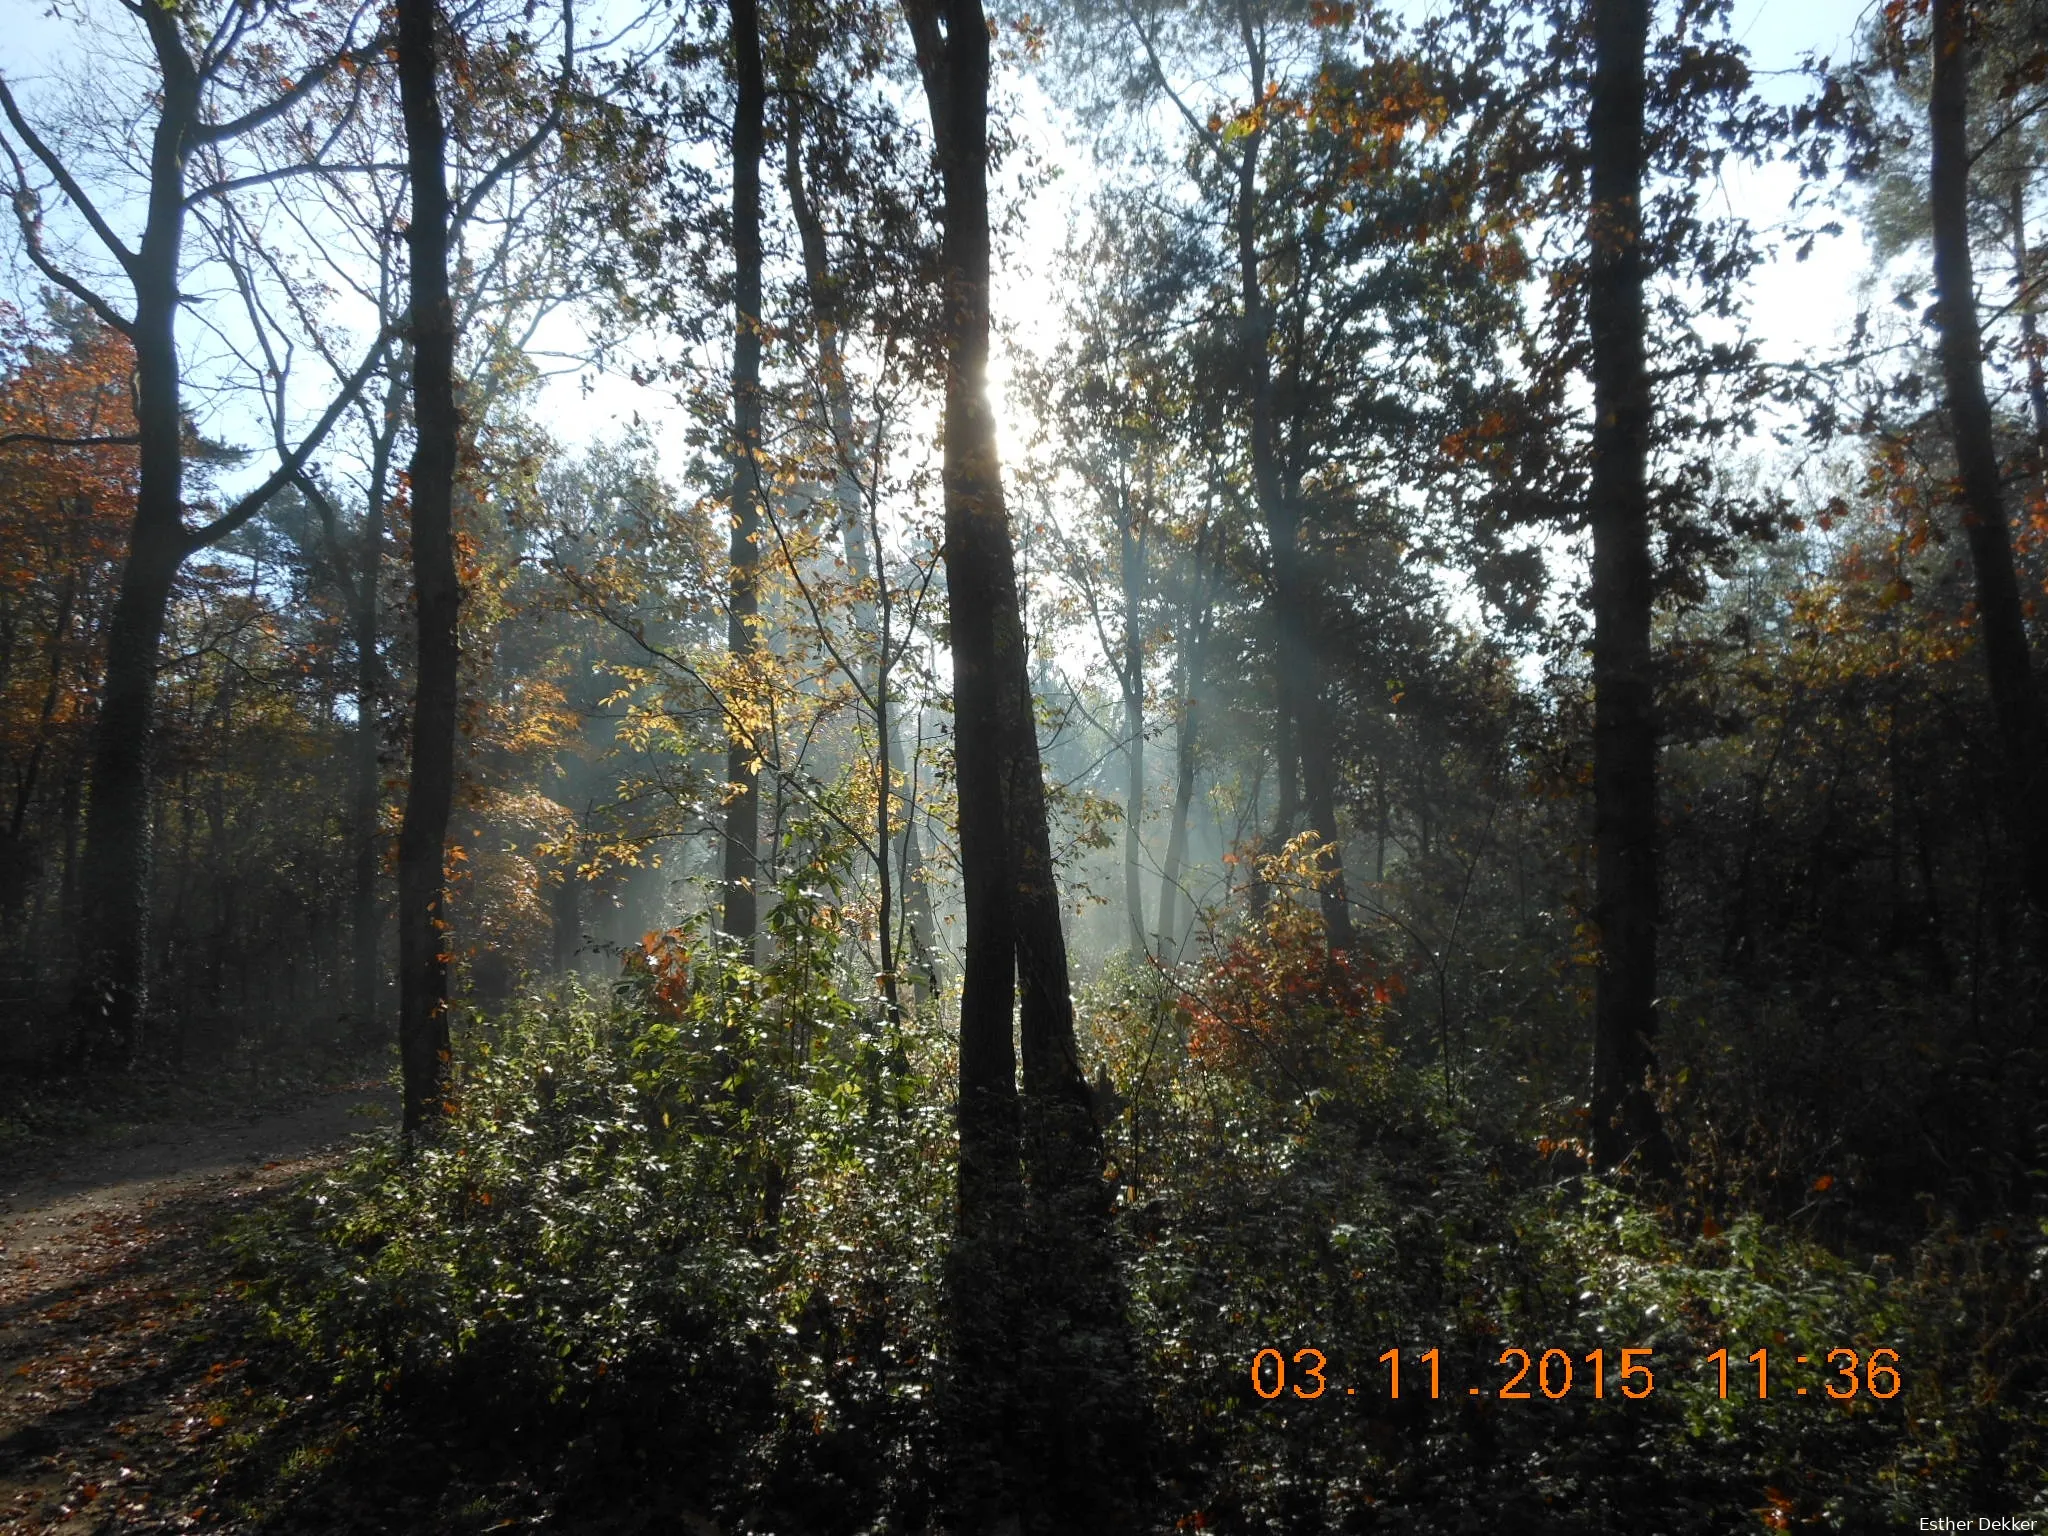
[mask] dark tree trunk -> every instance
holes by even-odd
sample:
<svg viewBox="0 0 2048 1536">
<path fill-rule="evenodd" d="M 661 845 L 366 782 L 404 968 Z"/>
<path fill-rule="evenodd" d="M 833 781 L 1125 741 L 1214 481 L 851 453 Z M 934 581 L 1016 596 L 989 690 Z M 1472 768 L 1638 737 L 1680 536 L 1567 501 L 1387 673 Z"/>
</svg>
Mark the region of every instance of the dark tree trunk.
<svg viewBox="0 0 2048 1536">
<path fill-rule="evenodd" d="M 1322 841 L 1323 883 L 1318 897 L 1328 943 L 1333 951 L 1349 950 L 1354 940 L 1336 816 L 1331 736 L 1323 700 L 1322 671 L 1308 621 L 1309 596 L 1301 565 L 1296 485 L 1282 451 L 1270 350 L 1271 324 L 1258 251 L 1259 167 L 1263 133 L 1256 131 L 1245 136 L 1238 154 L 1235 229 L 1239 279 L 1241 363 L 1249 392 L 1254 493 L 1269 543 L 1270 575 L 1267 610 L 1273 632 L 1277 763 L 1280 799 L 1274 842 L 1290 837 L 1305 791 L 1309 827 Z M 1247 12 L 1240 12 L 1242 39 L 1251 73 L 1254 101 L 1265 97 L 1265 47 Z"/>
<path fill-rule="evenodd" d="M 976 0 L 913 0 L 910 6 L 944 180 L 944 292 L 947 360 L 943 458 L 944 544 L 951 636 L 958 847 L 966 932 L 959 1024 L 957 1208 L 947 1287 L 955 1356 L 949 1403 L 956 1509 L 963 1534 L 1015 1530 L 1022 1510 L 1024 1473 L 1017 1445 L 1019 1328 L 1016 1265 L 1023 1215 L 1014 1026 L 1016 947 L 1012 858 L 1004 820 L 1004 745 L 1001 717 L 1002 644 L 1021 641 L 1010 541 L 986 389 L 989 255 L 985 172 L 988 57 Z"/>
<path fill-rule="evenodd" d="M 735 275 L 732 392 L 735 436 L 732 452 L 728 647 L 736 678 L 744 689 L 756 650 L 762 483 L 759 464 L 762 253 L 760 163 L 763 144 L 766 94 L 756 0 L 731 0 L 729 12 L 737 101 L 731 136 Z M 735 730 L 730 737 L 726 775 L 729 785 L 723 848 L 723 930 L 751 944 L 758 927 L 759 793 L 756 745 Z"/>
<path fill-rule="evenodd" d="M 1191 600 L 1178 637 L 1176 663 L 1176 691 L 1180 709 L 1175 730 L 1175 785 L 1167 850 L 1161 876 L 1158 921 L 1158 954 L 1162 961 L 1177 961 L 1181 946 L 1180 881 L 1188 840 L 1188 823 L 1198 771 L 1201 695 L 1206 683 L 1206 650 L 1211 618 L 1211 586 L 1206 569 L 1198 575 L 1200 597 Z M 1196 542 L 1198 559 L 1202 554 L 1206 536 Z"/>
<path fill-rule="evenodd" d="M 196 142 L 229 139 L 289 105 L 291 88 L 270 107 L 218 125 L 201 121 L 201 80 L 175 7 L 137 6 L 159 75 L 158 116 L 150 137 L 149 184 L 142 238 L 132 253 L 86 208 L 86 217 L 133 287 L 135 304 L 129 320 L 81 285 L 67 282 L 102 318 L 126 335 L 134 347 L 138 483 L 135 513 L 107 638 L 104 679 L 91 745 L 84 849 L 77 878 L 83 924 L 72 996 L 79 1056 L 119 1067 L 132 1062 L 142 1045 L 142 1023 L 149 1007 L 153 744 L 158 654 L 179 569 L 186 557 L 247 521 L 300 466 L 370 369 L 367 363 L 311 435 L 264 484 L 202 529 L 188 529 L 183 521 L 182 476 L 183 427 L 176 336 L 187 160 Z M 210 79 L 223 67 L 220 58 L 202 57 Z M 302 76 L 300 85 L 327 73 L 332 61 Z"/>
<path fill-rule="evenodd" d="M 941 171 L 947 374 L 944 439 L 945 554 L 953 648 L 959 847 L 967 921 L 966 970 L 961 1004 L 958 1215 L 949 1288 L 955 1338 L 951 1408 L 962 1531 L 1124 1531 L 1139 1528 L 1140 1448 L 1128 1331 L 1107 1235 L 1108 1191 L 1089 1089 L 1079 1063 L 1028 670 L 1028 651 L 987 385 L 991 257 L 987 179 L 990 40 L 980 0 L 913 0 L 907 9 L 930 102 Z M 1019 990 L 1024 1112 L 1019 1116 L 1011 1014 Z M 1020 1229 L 1019 1131 L 1031 1203 Z"/>
<path fill-rule="evenodd" d="M 1320 862 L 1321 877 L 1318 895 L 1327 943 L 1333 952 L 1347 952 L 1355 943 L 1336 807 L 1336 766 L 1327 703 L 1320 680 L 1320 669 L 1310 664 L 1304 672 L 1305 681 L 1300 700 L 1305 715 L 1297 731 L 1302 753 L 1302 770 L 1310 826 L 1323 840 Z M 1313 656 L 1312 648 L 1303 645 L 1297 654 Z"/>
<path fill-rule="evenodd" d="M 1142 824 L 1145 800 L 1145 704 L 1143 602 L 1145 579 L 1144 525 L 1129 493 L 1123 496 L 1119 520 L 1119 570 L 1124 610 L 1123 655 L 1119 664 L 1126 745 L 1127 784 L 1123 844 L 1125 894 L 1130 947 L 1133 958 L 1141 961 L 1149 953 L 1142 879 Z"/>
<path fill-rule="evenodd" d="M 1170 817 L 1168 843 L 1161 874 L 1158 919 L 1157 953 L 1162 962 L 1173 963 L 1179 959 L 1180 943 L 1179 882 L 1186 855 L 1189 816 L 1197 774 L 1196 748 L 1199 737 L 1199 699 L 1190 689 L 1182 692 L 1175 738 L 1175 790 Z"/>
<path fill-rule="evenodd" d="M 380 627 L 379 586 L 390 465 L 408 371 L 402 366 L 393 370 L 373 446 L 371 473 L 357 548 L 352 628 L 356 659 L 355 693 L 357 713 L 349 813 L 352 848 L 351 931 L 351 995 L 357 1035 L 364 1044 L 385 1038 L 378 1024 L 381 921 L 378 893 L 381 790 L 379 760 L 382 732 L 381 672 L 377 650 Z"/>
<path fill-rule="evenodd" d="M 455 328 L 448 273 L 450 210 L 446 186 L 444 122 L 438 97 L 439 62 L 435 0 L 397 0 L 398 69 L 410 181 L 410 326 L 416 443 L 410 471 L 412 563 L 418 635 L 410 772 L 399 842 L 399 985 L 405 1133 L 416 1136 L 444 1113 L 449 1059 L 448 997 L 450 958 L 445 906 L 445 846 L 454 788 L 458 698 L 460 587 L 455 560 L 452 500 L 460 430 L 454 383 Z"/>
<path fill-rule="evenodd" d="M 557 882 L 550 890 L 551 967 L 558 977 L 569 975 L 578 969 L 577 957 L 581 942 L 580 881 L 577 872 L 575 855 L 571 853 L 564 857 Z"/>
<path fill-rule="evenodd" d="M 1990 407 L 1985 392 L 1968 219 L 1967 100 L 1970 68 L 1965 0 L 1935 0 L 1933 7 L 1930 186 L 1939 346 L 1964 509 L 1963 521 L 1974 572 L 1981 642 L 2008 773 L 2007 815 L 2020 844 L 2026 892 L 2038 918 L 2048 919 L 2048 818 L 2041 805 L 2048 735 L 2031 665 L 2019 585 L 2005 509 Z"/>
<path fill-rule="evenodd" d="M 175 329 L 189 136 L 198 111 L 198 85 L 172 13 L 147 7 L 145 18 L 162 75 L 163 106 L 151 140 L 149 212 L 130 274 L 137 302 L 130 335 L 136 355 L 135 404 L 139 452 L 138 495 L 128 554 L 109 628 L 101 706 L 94 728 L 79 892 L 86 921 L 76 1003 L 83 1055 L 126 1066 L 142 1046 L 141 1029 L 148 1002 L 152 757 L 158 657 L 176 574 L 191 545 L 182 523 L 182 415 Z"/>
<path fill-rule="evenodd" d="M 1654 1174 L 1668 1171 L 1669 1160 L 1648 1078 L 1654 1067 L 1657 908 L 1657 743 L 1650 639 L 1653 594 L 1647 468 L 1652 416 L 1647 365 L 1641 201 L 1645 166 L 1645 59 L 1650 17 L 1650 0 L 1593 0 L 1595 68 L 1590 117 L 1591 195 L 1587 305 L 1594 408 L 1591 487 L 1594 724 L 1595 918 L 1601 947 L 1596 980 L 1592 1128 L 1595 1166 L 1609 1170 L 1632 1158 Z"/>
<path fill-rule="evenodd" d="M 907 790 L 904 795 L 904 823 L 899 851 L 899 899 L 908 924 L 909 952 L 914 968 L 913 979 L 914 996 L 921 1006 L 939 989 L 937 924 L 930 898 L 917 823 L 917 758 L 908 757 L 905 764 Z"/>
<path fill-rule="evenodd" d="M 4 842 L 0 842 L 0 934 L 14 934 L 30 891 L 39 882 L 42 864 L 41 844 L 32 845 L 27 832 L 27 817 L 41 781 L 41 765 L 49 749 L 57 707 L 63 695 L 66 650 L 72 612 L 78 593 L 78 572 L 67 570 L 59 590 L 56 612 L 46 647 L 45 682 L 30 750 L 17 772 L 14 799 Z"/>
<path fill-rule="evenodd" d="M 2048 360 L 2044 360 L 2043 345 L 2037 318 L 2035 296 L 2030 289 L 2031 254 L 2028 247 L 2026 227 L 2026 179 L 2017 175 L 2009 194 L 2010 249 L 2014 267 L 2015 299 L 2022 328 L 2022 350 L 2026 361 L 2030 412 L 2037 451 L 2048 452 Z"/>
</svg>

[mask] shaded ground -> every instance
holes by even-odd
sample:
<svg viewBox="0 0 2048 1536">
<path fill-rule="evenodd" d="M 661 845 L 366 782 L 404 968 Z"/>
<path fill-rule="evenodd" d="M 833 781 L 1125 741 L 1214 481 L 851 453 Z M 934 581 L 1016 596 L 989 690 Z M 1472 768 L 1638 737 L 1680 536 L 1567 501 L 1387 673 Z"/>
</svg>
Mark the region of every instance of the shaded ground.
<svg viewBox="0 0 2048 1536">
<path fill-rule="evenodd" d="M 488 1418 L 467 1410 L 421 1413 L 337 1400 L 310 1367 L 261 1330 L 232 1256 L 216 1239 L 234 1217 L 282 1194 L 301 1178 L 340 1159 L 353 1139 L 393 1120 L 392 1093 L 361 1083 L 322 1094 L 306 1107 L 223 1123 L 157 1123 L 81 1144 L 65 1166 L 9 1167 L 0 1152 L 0 1532 L 7 1536 L 144 1536 L 197 1530 L 327 1536 L 539 1530 L 625 1536 L 657 1532 L 717 1536 L 717 1527 L 666 1490 L 687 1468 L 619 1464 L 602 1425 L 582 1426 L 544 1447 L 507 1443 Z"/>
<path fill-rule="evenodd" d="M 223 1220 L 339 1154 L 352 1137 L 378 1124 L 388 1094 L 360 1085 L 323 1095 L 308 1107 L 224 1124 L 150 1126 L 79 1152 L 71 1166 L 33 1173 L 0 1167 L 0 1532 L 153 1532 L 219 1525 L 225 1512 L 209 1506 L 209 1491 L 248 1448 L 246 1423 L 286 1408 L 265 1386 L 266 1370 L 240 1350 L 244 1323 L 226 1258 L 209 1242 Z"/>
</svg>

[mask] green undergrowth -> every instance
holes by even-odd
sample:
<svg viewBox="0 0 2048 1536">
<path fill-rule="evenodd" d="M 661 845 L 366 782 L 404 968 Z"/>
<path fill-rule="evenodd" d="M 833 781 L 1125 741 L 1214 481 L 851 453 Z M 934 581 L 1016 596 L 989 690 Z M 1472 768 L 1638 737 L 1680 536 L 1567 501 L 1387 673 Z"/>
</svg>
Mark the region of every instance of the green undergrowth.
<svg viewBox="0 0 2048 1536">
<path fill-rule="evenodd" d="M 1459 1123 L 1380 1039 L 1389 987 L 1298 951 L 1303 932 L 1249 932 L 1176 980 L 1112 971 L 1084 1001 L 1084 1045 L 1114 1086 L 1105 1108 L 1119 1225 L 1160 1475 L 1157 1528 L 1244 1532 L 1882 1530 L 1936 1507 L 2018 1514 L 2041 1508 L 2048 1457 L 2048 1233 L 2039 1222 L 1959 1227 L 1932 1215 L 1891 1254 L 1842 1255 L 1795 1228 L 1741 1216 L 1720 1229 L 1585 1178 L 1568 1150 L 1490 1144 Z M 653 942 L 628 986 L 535 995 L 459 1031 L 454 1112 L 439 1138 L 411 1153 L 383 1140 L 240 1227 L 234 1239 L 264 1324 L 309 1383 L 364 1426 L 347 1479 L 377 1476 L 373 1453 L 420 1430 L 481 1447 L 581 1520 L 618 1505 L 703 1511 L 718 1531 L 808 1536 L 929 1530 L 943 1493 L 941 1271 L 950 1216 L 952 1136 L 943 1040 L 899 1039 L 817 962 L 760 973 L 695 935 Z M 344 1471 L 303 1457 L 272 1496 L 284 1524 Z M 1827 1355 L 1855 1350 L 1857 1394 L 1837 1402 Z M 1752 1353 L 1768 1348 L 1769 1396 L 1758 1398 Z M 1399 1349 L 1401 1395 L 1391 1395 L 1386 1350 Z M 1524 1350 L 1526 1399 L 1505 1397 Z M 1728 1396 L 1711 1355 L 1728 1351 Z"/>
<path fill-rule="evenodd" d="M 1960 1225 L 1933 1212 L 1891 1252 L 1844 1256 L 1797 1228 L 1744 1215 L 1721 1228 L 1584 1176 L 1574 1145 L 1487 1144 L 1444 1112 L 1434 1079 L 1373 1054 L 1387 991 L 1345 977 L 1341 996 L 1294 986 L 1288 933 L 1213 955 L 1191 987 L 1111 974 L 1089 1008 L 1095 1043 L 1127 1090 L 1114 1135 L 1139 1321 L 1150 1346 L 1152 1398 L 1169 1452 L 1171 1516 L 1181 1529 L 1295 1532 L 1512 1530 L 1591 1533 L 1900 1528 L 1938 1506 L 2007 1514 L 2048 1511 L 2048 1220 Z M 1647 1372 L 1621 1381 L 1623 1348 Z M 1398 1350 L 1400 1396 L 1391 1395 L 1389 1350 Z M 1764 1397 L 1750 1356 L 1767 1348 Z M 1728 1351 L 1727 1397 L 1714 1353 Z"/>
<path fill-rule="evenodd" d="M 366 1406 L 375 1429 L 415 1421 L 521 1448 L 543 1482 L 611 1484 L 623 1469 L 659 1469 L 674 1498 L 760 1529 L 860 1530 L 859 1511 L 917 1521 L 932 1478 L 929 1400 L 939 1222 L 949 1191 L 943 1124 L 874 1021 L 860 1017 L 822 977 L 763 974 L 679 933 L 649 948 L 646 973 L 612 996 L 567 986 L 461 1028 L 452 1114 L 435 1139 L 409 1152 L 391 1137 L 369 1146 L 233 1236 L 266 1323 L 326 1391 Z"/>
</svg>

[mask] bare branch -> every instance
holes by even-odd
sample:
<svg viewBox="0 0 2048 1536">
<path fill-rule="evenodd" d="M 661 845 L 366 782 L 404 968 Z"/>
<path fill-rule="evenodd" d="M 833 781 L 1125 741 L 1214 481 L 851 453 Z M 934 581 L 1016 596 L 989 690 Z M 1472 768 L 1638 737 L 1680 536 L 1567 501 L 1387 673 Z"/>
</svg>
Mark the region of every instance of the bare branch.
<svg viewBox="0 0 2048 1536">
<path fill-rule="evenodd" d="M 14 130 L 35 156 L 49 171 L 66 197 L 78 210 L 105 246 L 132 278 L 135 274 L 138 257 L 115 234 L 82 188 L 56 155 L 27 122 L 4 78 L 0 76 L 0 106 Z M 14 161 L 19 185 L 16 197 L 17 215 L 26 217 L 20 201 L 29 193 L 26 175 L 10 145 L 9 154 Z"/>
<path fill-rule="evenodd" d="M 186 529 L 185 540 L 189 552 L 217 542 L 252 519 L 284 485 L 295 480 L 314 451 L 381 364 L 393 332 L 388 327 L 379 334 L 366 357 L 342 389 L 338 391 L 319 420 L 300 443 L 262 484 L 240 499 L 227 513 L 196 529 Z"/>
<path fill-rule="evenodd" d="M 333 56 L 316 64 L 271 102 L 226 122 L 217 124 L 195 123 L 190 136 L 195 144 L 213 144 L 238 137 L 287 113 L 304 100 L 334 72 L 342 58 L 358 53 L 375 54 L 382 44 L 382 36 L 372 39 L 359 49 L 343 48 Z"/>
<path fill-rule="evenodd" d="M 134 434 L 70 437 L 34 432 L 17 432 L 0 435 L 0 448 L 21 444 L 41 446 L 68 447 L 130 446 L 139 445 L 140 438 Z"/>
<path fill-rule="evenodd" d="M 561 80 L 549 112 L 532 134 L 494 167 L 461 203 L 455 213 L 451 224 L 458 228 L 471 218 L 484 199 L 502 178 L 524 163 L 560 126 L 573 75 L 575 51 L 574 30 L 574 0 L 563 0 L 564 44 Z"/>
<path fill-rule="evenodd" d="M 303 175 L 341 175 L 386 172 L 404 172 L 406 168 L 402 163 L 369 162 L 332 164 L 310 162 L 289 165 L 209 184 L 191 192 L 185 199 L 185 206 L 189 208 L 206 199 L 224 197 L 234 192 Z"/>
</svg>

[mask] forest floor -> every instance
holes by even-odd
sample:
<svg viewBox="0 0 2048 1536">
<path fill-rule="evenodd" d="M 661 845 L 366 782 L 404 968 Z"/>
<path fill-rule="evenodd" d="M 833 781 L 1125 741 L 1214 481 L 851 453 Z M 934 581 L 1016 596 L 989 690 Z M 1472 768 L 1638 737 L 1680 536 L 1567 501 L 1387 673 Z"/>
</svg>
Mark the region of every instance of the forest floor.
<svg viewBox="0 0 2048 1536">
<path fill-rule="evenodd" d="M 265 1389 L 242 1344 L 250 1331 L 226 1254 L 213 1240 L 228 1220 L 342 1154 L 351 1138 L 388 1118 L 387 1093 L 362 1082 L 327 1092 L 300 1108 L 219 1122 L 147 1124 L 79 1148 L 63 1166 L 0 1168 L 0 1532 L 168 1532 L 220 1525 L 208 1491 L 240 1458 L 234 1441 Z"/>
</svg>

